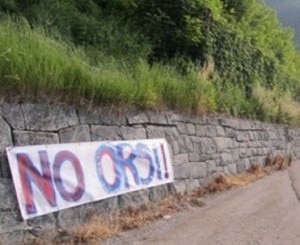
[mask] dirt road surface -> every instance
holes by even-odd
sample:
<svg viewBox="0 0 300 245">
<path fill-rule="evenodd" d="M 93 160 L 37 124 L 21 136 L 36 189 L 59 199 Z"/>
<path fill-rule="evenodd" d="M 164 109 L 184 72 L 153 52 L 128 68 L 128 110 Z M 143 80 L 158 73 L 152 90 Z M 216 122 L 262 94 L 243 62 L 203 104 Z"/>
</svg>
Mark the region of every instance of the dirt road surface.
<svg viewBox="0 0 300 245">
<path fill-rule="evenodd" d="M 240 187 L 218 194 L 205 197 L 202 201 L 206 204 L 204 207 L 190 208 L 174 215 L 168 220 L 164 219 L 140 229 L 122 233 L 118 236 L 101 243 L 107 245 L 131 244 L 160 245 L 192 244 L 215 245 L 241 245 L 245 244 L 250 245 L 300 245 L 300 161 L 293 163 L 292 167 L 288 170 L 277 172 L 245 187 Z"/>
</svg>

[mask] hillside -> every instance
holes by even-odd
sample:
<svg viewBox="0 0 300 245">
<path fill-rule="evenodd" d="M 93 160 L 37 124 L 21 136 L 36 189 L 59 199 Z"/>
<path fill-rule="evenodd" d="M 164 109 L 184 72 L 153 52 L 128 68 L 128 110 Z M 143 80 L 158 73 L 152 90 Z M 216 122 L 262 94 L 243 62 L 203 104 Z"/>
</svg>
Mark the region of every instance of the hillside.
<svg viewBox="0 0 300 245">
<path fill-rule="evenodd" d="M 117 0 L 113 1 L 101 0 L 5 0 L 0 2 L 0 93 L 2 100 L 25 101 L 42 101 L 47 102 L 96 105 L 109 104 L 155 109 L 170 109 L 198 113 L 227 113 L 236 116 L 279 122 L 298 123 L 299 121 L 300 57 L 293 43 L 293 34 L 287 29 L 282 28 L 274 12 L 258 1 L 253 0 L 241 2 L 237 0 Z"/>
<path fill-rule="evenodd" d="M 283 24 L 284 26 L 293 28 L 295 31 L 295 41 L 299 50 L 300 46 L 300 1 L 298 0 L 287 0 L 283 1 L 277 0 L 266 0 L 266 3 L 276 10 L 277 13 L 280 20 Z"/>
</svg>

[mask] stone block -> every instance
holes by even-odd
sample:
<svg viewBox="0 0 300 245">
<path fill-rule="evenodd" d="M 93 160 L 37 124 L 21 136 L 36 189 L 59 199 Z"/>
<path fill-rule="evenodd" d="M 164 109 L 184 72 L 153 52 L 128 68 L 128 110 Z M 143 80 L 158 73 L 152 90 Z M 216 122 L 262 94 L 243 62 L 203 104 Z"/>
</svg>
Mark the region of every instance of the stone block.
<svg viewBox="0 0 300 245">
<path fill-rule="evenodd" d="M 251 130 L 251 125 L 249 121 L 244 120 L 240 120 L 239 126 L 238 129 L 242 131 L 247 131 Z"/>
<path fill-rule="evenodd" d="M 97 210 L 97 213 L 101 216 L 106 215 L 117 214 L 119 211 L 119 198 L 118 196 L 114 196 L 114 197 L 104 199 L 99 201 L 95 203 L 94 204 Z"/>
<path fill-rule="evenodd" d="M 183 154 L 184 153 L 193 153 L 194 151 L 194 146 L 190 138 L 191 137 L 186 136 L 182 136 L 178 139 L 177 143 L 178 142 L 179 149 L 179 153 Z"/>
<path fill-rule="evenodd" d="M 13 183 L 11 179 L 6 179 L 0 178 L 0 212 L 1 214 L 1 210 L 7 210 L 17 209 L 18 206 L 14 188 Z"/>
<path fill-rule="evenodd" d="M 204 154 L 208 155 L 217 153 L 217 147 L 214 141 L 212 140 L 214 139 L 208 138 L 201 138 L 201 153 Z"/>
<path fill-rule="evenodd" d="M 0 244 L 7 245 L 15 245 L 24 244 L 23 241 L 25 233 L 24 231 L 27 226 L 26 222 L 23 222 L 20 215 L 17 210 L 14 211 L 0 212 L 0 235 L 1 241 L 0 239 Z"/>
<path fill-rule="evenodd" d="M 265 131 L 265 132 L 262 133 L 262 136 L 264 141 L 268 141 L 269 139 L 269 133 Z M 284 141 L 285 139 L 285 133 L 283 132 L 281 139 L 282 140 Z"/>
<path fill-rule="evenodd" d="M 143 206 L 143 205 L 147 205 L 150 202 L 149 197 L 150 190 L 148 189 L 143 189 L 145 190 L 141 190 L 132 192 L 125 194 L 119 196 L 119 206 L 121 210 L 125 210 L 129 208 L 135 208 L 137 209 Z"/>
<path fill-rule="evenodd" d="M 149 117 L 149 121 L 151 124 L 160 125 L 168 125 L 168 122 L 166 114 L 163 112 L 152 111 L 148 111 L 147 113 L 148 119 Z"/>
<path fill-rule="evenodd" d="M 254 148 L 256 149 L 251 149 L 253 150 L 251 156 L 265 156 L 269 153 L 268 152 L 266 148 Z"/>
<path fill-rule="evenodd" d="M 232 145 L 233 143 L 232 147 L 236 149 L 240 147 L 239 141 L 238 143 L 237 141 L 233 139 L 233 141 Z"/>
<path fill-rule="evenodd" d="M 204 119 L 203 120 L 202 124 L 208 125 L 216 127 L 216 126 L 220 126 L 220 124 L 219 119 L 215 117 L 206 116 L 202 116 L 200 117 Z"/>
<path fill-rule="evenodd" d="M 189 159 L 188 158 L 189 162 L 196 162 L 200 161 L 200 155 L 196 153 L 191 153 L 188 155 Z"/>
<path fill-rule="evenodd" d="M 179 148 L 178 143 L 179 142 L 175 141 L 170 143 L 171 145 L 172 153 L 175 155 L 179 154 Z"/>
<path fill-rule="evenodd" d="M 214 161 L 219 162 L 220 158 L 219 160 L 219 154 L 201 154 L 200 156 L 199 154 L 200 160 L 198 161 L 203 162 L 205 162 L 211 160 L 216 160 Z"/>
<path fill-rule="evenodd" d="M 184 195 L 186 192 L 187 191 L 186 186 L 186 182 L 183 180 L 175 180 L 175 182 L 173 184 L 177 194 Z"/>
<path fill-rule="evenodd" d="M 240 121 L 236 119 L 222 118 L 219 121 L 221 126 L 235 129 L 238 129 L 240 124 Z"/>
<path fill-rule="evenodd" d="M 72 228 L 80 224 L 84 219 L 80 210 L 80 206 L 78 207 L 74 207 L 61 210 L 59 212 L 55 213 L 57 226 L 62 229 L 71 228 Z"/>
<path fill-rule="evenodd" d="M 233 148 L 233 139 L 231 138 L 220 137 L 216 137 L 215 139 L 214 137 L 214 141 L 215 143 L 217 148 L 217 152 L 221 153 L 222 152 L 226 152 L 230 151 L 231 148 Z"/>
<path fill-rule="evenodd" d="M 255 163 L 262 165 L 266 164 L 265 163 L 265 158 L 267 157 L 264 156 L 260 156 L 262 157 L 257 157 L 256 161 L 257 159 L 257 162 Z"/>
<path fill-rule="evenodd" d="M 120 108 L 110 107 L 103 107 L 99 108 L 93 108 L 93 110 L 81 109 L 78 110 L 79 123 L 84 124 L 92 124 L 96 125 L 100 124 L 102 125 L 117 126 L 125 125 L 126 123 L 126 119 L 125 112 L 123 112 Z"/>
<path fill-rule="evenodd" d="M 224 128 L 220 126 L 216 126 L 217 137 L 225 137 L 225 132 Z"/>
<path fill-rule="evenodd" d="M 200 187 L 205 188 L 209 186 L 209 184 L 213 182 L 215 178 L 215 176 L 213 175 L 210 176 L 205 178 L 201 178 L 199 181 L 199 183 Z"/>
<path fill-rule="evenodd" d="M 269 134 L 269 139 L 272 140 L 276 140 L 277 138 L 277 136 L 275 132 L 273 131 L 268 132 Z"/>
<path fill-rule="evenodd" d="M 226 138 L 227 137 L 232 138 L 236 138 L 236 130 L 235 130 L 231 128 L 224 128 Z"/>
<path fill-rule="evenodd" d="M 149 123 L 149 119 L 147 114 L 145 112 L 141 111 L 130 111 L 126 116 L 128 124 L 129 125 L 143 124 L 147 124 Z"/>
<path fill-rule="evenodd" d="M 19 129 L 23 130 L 25 129 L 25 125 L 23 113 L 20 105 L 19 104 L 7 103 L 3 103 L 1 106 L 0 114 L 1 114 L 13 129 Z"/>
<path fill-rule="evenodd" d="M 175 112 L 168 112 L 166 113 L 168 124 L 171 125 L 178 125 L 176 124 L 180 122 L 184 122 L 186 121 L 184 117 L 182 115 L 174 113 Z"/>
<path fill-rule="evenodd" d="M 42 104 L 22 104 L 22 108 L 24 115 L 26 129 L 31 130 L 38 131 L 36 130 L 45 131 L 55 131 L 72 126 L 77 125 L 78 123 L 78 119 L 77 114 L 75 109 L 71 108 L 65 108 L 58 106 Z"/>
<path fill-rule="evenodd" d="M 149 194 L 149 200 L 152 202 L 156 202 L 161 200 L 167 197 L 168 193 L 168 186 L 166 185 L 162 185 L 154 187 L 148 190 L 150 191 Z"/>
<path fill-rule="evenodd" d="M 251 140 L 258 141 L 259 140 L 259 136 L 260 132 L 258 131 L 254 131 L 253 130 L 252 135 L 251 137 L 253 138 L 250 138 Z"/>
<path fill-rule="evenodd" d="M 224 173 L 225 171 L 223 166 L 217 166 L 216 171 L 216 173 Z"/>
<path fill-rule="evenodd" d="M 239 152 L 239 158 L 243 158 L 242 159 L 247 157 L 247 149 L 245 148 L 241 148 Z"/>
<path fill-rule="evenodd" d="M 57 134 L 55 133 L 34 132 L 26 131 L 19 131 L 15 130 L 17 131 L 13 131 L 13 134 L 15 145 L 19 146 L 32 145 L 52 144 L 58 144 L 59 142 L 59 138 Z"/>
<path fill-rule="evenodd" d="M 11 129 L 9 125 L 7 123 L 3 118 L 4 117 L 0 116 L 0 154 L 4 152 L 5 148 L 13 145 L 11 133 Z"/>
<path fill-rule="evenodd" d="M 187 134 L 187 128 L 185 123 L 179 123 L 175 126 L 177 126 L 177 129 L 180 134 Z"/>
<path fill-rule="evenodd" d="M 189 153 L 188 152 L 188 151 L 185 140 L 186 138 L 184 136 L 180 136 L 182 137 L 178 138 L 178 142 L 177 140 L 179 150 L 179 154 Z"/>
<path fill-rule="evenodd" d="M 237 163 L 237 171 L 238 173 L 242 173 L 246 171 L 250 168 L 251 165 L 249 159 L 245 159 L 241 160 L 241 161 Z"/>
<path fill-rule="evenodd" d="M 197 125 L 195 126 L 196 136 L 203 137 L 207 136 L 206 135 L 206 131 L 204 130 L 206 130 L 205 126 L 201 125 Z"/>
<path fill-rule="evenodd" d="M 249 139 L 252 141 L 256 140 L 256 136 L 255 132 L 251 131 L 248 132 L 249 136 Z"/>
<path fill-rule="evenodd" d="M 9 179 L 11 178 L 11 174 L 8 161 L 6 154 L 3 152 L 4 153 L 0 153 L 0 178 L 9 178 Z"/>
<path fill-rule="evenodd" d="M 169 143 L 167 143 L 169 152 L 170 154 L 171 159 L 171 163 L 175 162 L 174 161 L 174 157 L 173 148 L 171 144 Z"/>
<path fill-rule="evenodd" d="M 174 167 L 174 173 L 175 179 L 179 180 L 180 179 L 195 179 L 205 177 L 207 176 L 207 170 L 206 165 L 205 163 L 197 162 L 193 162 L 191 163 L 176 165 Z"/>
<path fill-rule="evenodd" d="M 277 141 L 279 142 L 274 142 L 274 146 L 276 150 L 285 150 L 285 142 Z"/>
<path fill-rule="evenodd" d="M 217 137 L 217 133 L 216 128 L 215 126 L 204 126 L 205 134 L 206 137 L 212 138 Z"/>
<path fill-rule="evenodd" d="M 195 135 L 196 133 L 195 125 L 190 123 L 189 122 L 186 126 L 187 134 L 190 135 Z"/>
<path fill-rule="evenodd" d="M 146 130 L 144 128 L 140 127 L 131 127 L 123 126 L 121 127 L 121 131 L 122 139 L 125 140 L 134 140 L 145 139 L 147 138 L 146 134 Z"/>
<path fill-rule="evenodd" d="M 234 175 L 238 173 L 237 169 L 237 165 L 235 164 L 230 164 L 226 167 L 228 171 L 228 172 L 230 175 Z"/>
<path fill-rule="evenodd" d="M 193 153 L 201 154 L 202 152 L 202 139 L 201 137 L 191 136 L 190 135 L 190 139 L 193 144 Z"/>
<path fill-rule="evenodd" d="M 82 142 L 87 142 L 91 141 L 90 127 L 87 125 L 79 125 L 77 126 L 76 126 L 60 130 L 59 132 L 60 140 L 61 143 Z"/>
<path fill-rule="evenodd" d="M 246 171 L 246 166 L 242 163 L 238 163 L 237 165 L 237 169 L 238 173 L 242 173 Z"/>
<path fill-rule="evenodd" d="M 195 179 L 191 179 L 193 180 L 186 180 L 186 192 L 188 193 L 193 191 L 200 187 L 200 185 L 199 180 Z"/>
<path fill-rule="evenodd" d="M 258 131 L 257 134 L 257 140 L 263 141 L 264 139 L 264 133 L 262 131 Z"/>
<path fill-rule="evenodd" d="M 256 148 L 251 148 L 249 147 L 246 151 L 247 158 L 248 157 L 257 156 L 258 153 L 260 149 L 257 150 Z"/>
<path fill-rule="evenodd" d="M 208 160 L 210 161 L 206 161 L 207 175 L 208 176 L 209 176 L 216 172 L 217 170 L 217 165 L 216 161 L 212 160 Z"/>
<path fill-rule="evenodd" d="M 121 140 L 121 132 L 120 127 L 116 126 L 108 126 L 96 125 L 92 125 L 91 128 L 91 135 L 92 141 L 104 141 L 109 140 L 107 141 Z"/>
<path fill-rule="evenodd" d="M 113 197 L 111 198 L 105 199 L 95 202 L 86 204 L 71 208 L 62 210 L 60 211 L 55 214 L 57 221 L 57 225 L 61 228 L 68 228 L 73 227 L 77 225 L 79 225 L 90 220 L 90 218 L 94 216 L 107 217 L 111 215 L 117 214 L 119 211 L 118 197 Z"/>
<path fill-rule="evenodd" d="M 149 139 L 161 138 L 165 138 L 165 129 L 163 127 L 155 126 L 147 126 L 146 130 L 148 138 Z"/>
<path fill-rule="evenodd" d="M 222 166 L 226 166 L 232 163 L 233 162 L 232 157 L 233 156 L 229 153 L 224 153 L 220 154 L 220 165 Z"/>
<path fill-rule="evenodd" d="M 239 160 L 240 158 L 239 153 L 240 155 L 239 149 L 232 149 L 231 153 L 232 157 L 232 161 L 235 162 Z"/>
<path fill-rule="evenodd" d="M 33 227 L 31 228 L 38 227 L 40 228 L 38 230 L 37 228 L 35 232 L 34 232 L 36 236 L 40 236 L 44 233 L 50 230 L 55 230 L 56 228 L 56 223 L 57 223 L 54 213 L 49 213 L 51 214 L 48 214 L 31 219 L 30 218 L 27 222 L 28 226 Z"/>
<path fill-rule="evenodd" d="M 245 142 L 249 141 L 249 136 L 248 132 L 238 131 L 240 132 L 237 132 L 236 136 L 236 140 L 239 142 Z"/>
<path fill-rule="evenodd" d="M 252 147 L 256 147 L 257 148 L 265 146 L 263 145 L 265 144 L 261 141 L 257 141 L 259 140 L 252 142 Z"/>
<path fill-rule="evenodd" d="M 186 154 L 182 154 L 176 155 L 174 157 L 174 164 L 184 164 L 189 162 L 189 154 L 184 153 Z"/>
<path fill-rule="evenodd" d="M 173 127 L 166 127 L 164 128 L 165 136 L 166 140 L 169 142 L 177 141 L 177 140 L 179 136 L 179 134 L 176 127 L 172 126 Z"/>
</svg>

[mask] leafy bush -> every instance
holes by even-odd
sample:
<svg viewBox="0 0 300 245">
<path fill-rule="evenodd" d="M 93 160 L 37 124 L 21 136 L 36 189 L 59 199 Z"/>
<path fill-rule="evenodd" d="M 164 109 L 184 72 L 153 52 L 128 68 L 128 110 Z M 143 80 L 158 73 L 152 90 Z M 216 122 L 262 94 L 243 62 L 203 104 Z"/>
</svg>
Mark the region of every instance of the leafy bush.
<svg viewBox="0 0 300 245">
<path fill-rule="evenodd" d="M 80 98 L 95 103 L 119 103 L 147 108 L 167 108 L 193 111 L 199 113 L 217 111 L 254 118 L 284 122 L 296 122 L 298 111 L 286 106 L 282 101 L 288 102 L 294 108 L 299 100 L 300 82 L 300 57 L 293 44 L 293 34 L 291 30 L 282 28 L 276 17 L 275 13 L 260 1 L 254 0 L 244 1 L 230 0 L 83 0 L 2 0 L 0 4 L 0 35 L 0 80 L 1 88 L 0 93 L 4 96 L 13 92 L 23 98 L 27 94 L 36 99 L 40 98 L 42 93 L 57 95 L 76 101 Z M 276 103 L 266 102 L 264 96 L 268 97 L 270 92 Z M 5 21 L 7 14 L 12 17 Z"/>
</svg>

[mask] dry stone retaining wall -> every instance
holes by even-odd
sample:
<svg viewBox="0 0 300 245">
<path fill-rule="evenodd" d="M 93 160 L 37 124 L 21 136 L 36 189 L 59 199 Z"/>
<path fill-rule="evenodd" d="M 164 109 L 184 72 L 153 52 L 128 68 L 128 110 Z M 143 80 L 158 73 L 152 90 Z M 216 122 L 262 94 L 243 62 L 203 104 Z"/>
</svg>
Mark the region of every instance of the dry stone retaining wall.
<svg viewBox="0 0 300 245">
<path fill-rule="evenodd" d="M 220 117 L 200 117 L 176 114 L 172 112 L 134 111 L 121 112 L 114 109 L 103 108 L 92 112 L 82 109 L 41 104 L 0 104 L 0 238 L 7 244 L 17 244 L 23 237 L 31 234 L 37 235 L 41 230 L 63 228 L 82 223 L 89 217 L 91 213 L 104 214 L 113 213 L 130 206 L 137 207 L 152 201 L 156 201 L 164 197 L 170 192 L 175 192 L 183 193 L 206 183 L 210 176 L 220 172 L 234 174 L 246 171 L 254 163 L 264 164 L 267 154 L 278 154 L 289 155 L 296 159 L 300 157 L 300 130 L 296 128 L 260 122 Z M 121 140 L 150 139 L 153 138 L 166 138 L 172 157 L 176 183 L 131 193 L 47 215 L 23 222 L 20 216 L 5 152 L 5 148 L 9 146 L 44 144 L 54 144 L 70 142 L 82 142 L 108 140 Z"/>
</svg>

